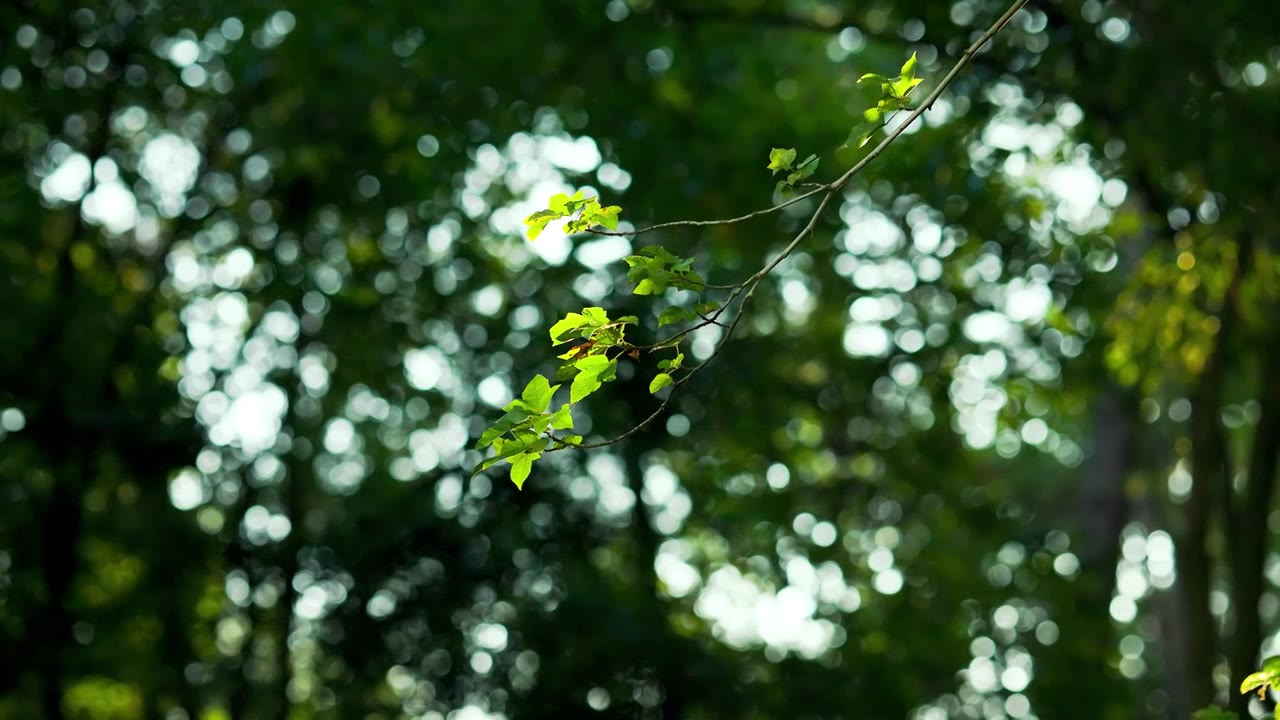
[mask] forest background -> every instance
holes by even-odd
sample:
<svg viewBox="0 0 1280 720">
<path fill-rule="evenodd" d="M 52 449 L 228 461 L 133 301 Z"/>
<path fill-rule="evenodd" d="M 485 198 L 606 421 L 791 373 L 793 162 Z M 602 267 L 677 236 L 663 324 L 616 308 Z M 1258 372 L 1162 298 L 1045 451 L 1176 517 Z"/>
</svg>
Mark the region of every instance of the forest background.
<svg viewBox="0 0 1280 720">
<path fill-rule="evenodd" d="M 631 337 L 654 342 L 661 311 L 683 295 L 634 296 L 624 260 L 651 241 L 693 261 L 708 283 L 734 285 L 769 263 L 810 219 L 816 198 L 740 224 L 668 227 L 639 238 L 547 231 L 531 244 L 524 217 L 579 189 L 622 208 L 620 229 L 739 216 L 784 201 L 767 166 L 774 147 L 819 155 L 815 183 L 835 180 L 873 147 L 837 149 L 860 117 L 858 78 L 894 74 L 914 52 L 922 98 L 1008 6 L 983 0 L 920 3 L 836 0 L 276 1 L 8 0 L 0 9 L 0 719 L 487 718 L 1179 718 L 1215 701 L 1242 713 L 1270 711 L 1235 689 L 1276 647 L 1280 576 L 1273 488 L 1280 440 L 1280 217 L 1280 3 L 1032 0 L 957 75 L 929 110 L 839 192 L 792 254 L 763 280 L 719 357 L 678 390 L 658 419 L 616 445 L 547 455 L 518 490 L 500 465 L 476 474 L 476 442 L 534 375 L 555 373 L 548 328 L 587 306 L 638 317 Z M 575 430 L 591 442 L 623 434 L 658 407 L 649 358 L 620 361 L 616 377 L 574 410 Z M 726 328 L 709 324 L 681 346 L 690 362 L 709 358 Z"/>
</svg>

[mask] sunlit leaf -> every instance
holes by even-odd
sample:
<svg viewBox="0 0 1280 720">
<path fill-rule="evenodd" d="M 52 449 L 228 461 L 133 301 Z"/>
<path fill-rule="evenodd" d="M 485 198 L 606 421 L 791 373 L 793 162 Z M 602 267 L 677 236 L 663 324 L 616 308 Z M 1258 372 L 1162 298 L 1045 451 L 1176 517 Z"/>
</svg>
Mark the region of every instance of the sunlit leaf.
<svg viewBox="0 0 1280 720">
<path fill-rule="evenodd" d="M 562 319 L 556 322 L 550 329 L 550 336 L 554 346 L 568 341 L 571 338 L 561 338 L 564 334 L 581 327 L 587 320 L 586 316 L 574 312 L 570 312 Z"/>
<path fill-rule="evenodd" d="M 569 429 L 573 428 L 573 420 L 570 403 L 564 403 L 561 408 L 551 415 L 551 427 L 558 430 L 563 429 Z"/>
<path fill-rule="evenodd" d="M 770 151 L 768 168 L 775 174 L 782 170 L 790 170 L 798 152 L 793 148 L 785 149 L 778 148 L 774 148 Z"/>
<path fill-rule="evenodd" d="M 544 412 L 549 404 L 551 399 L 559 385 L 551 386 L 547 378 L 539 374 L 535 376 L 526 386 L 522 393 L 521 399 L 530 406 L 533 412 L 538 413 Z"/>
<path fill-rule="evenodd" d="M 882 114 L 877 108 L 872 108 L 865 111 L 861 119 L 853 126 L 847 139 L 840 147 L 845 148 L 852 147 L 856 149 L 863 147 L 876 132 L 882 128 L 884 123 Z"/>
<path fill-rule="evenodd" d="M 602 355 L 594 355 L 582 359 L 576 362 L 575 366 L 579 373 L 573 380 L 570 397 L 571 403 L 576 403 L 597 390 L 608 377 L 602 378 L 601 376 L 612 368 L 615 363 Z"/>
<path fill-rule="evenodd" d="M 603 209 L 595 215 L 595 221 L 610 230 L 616 230 L 618 226 L 618 216 L 621 210 L 620 206 L 610 206 Z"/>
<path fill-rule="evenodd" d="M 510 410 L 497 421 L 483 432 L 476 445 L 476 449 L 483 449 L 489 446 L 496 439 L 524 422 L 531 414 L 529 410 L 523 407 L 515 407 Z"/>
<path fill-rule="evenodd" d="M 660 361 L 658 364 L 659 369 L 668 370 L 675 370 L 680 368 L 684 357 L 683 353 L 678 353 L 674 358 Z"/>
<path fill-rule="evenodd" d="M 1258 671 L 1247 676 L 1241 681 L 1240 690 L 1241 693 L 1247 693 L 1256 689 L 1268 686 L 1272 681 L 1274 677 L 1272 673 L 1264 671 Z"/>
<path fill-rule="evenodd" d="M 538 452 L 526 452 L 515 456 L 511 460 L 511 478 L 518 489 L 522 489 L 524 483 L 530 473 L 533 462 L 540 457 L 542 453 Z"/>
<path fill-rule="evenodd" d="M 654 377 L 649 386 L 649 392 L 652 394 L 657 392 L 663 388 L 672 385 L 673 381 L 671 375 L 664 373 L 660 373 Z"/>
<path fill-rule="evenodd" d="M 917 63 L 917 55 L 914 51 L 909 58 L 903 64 L 900 71 L 900 77 L 906 79 L 911 79 L 915 78 L 915 71 Z"/>
</svg>

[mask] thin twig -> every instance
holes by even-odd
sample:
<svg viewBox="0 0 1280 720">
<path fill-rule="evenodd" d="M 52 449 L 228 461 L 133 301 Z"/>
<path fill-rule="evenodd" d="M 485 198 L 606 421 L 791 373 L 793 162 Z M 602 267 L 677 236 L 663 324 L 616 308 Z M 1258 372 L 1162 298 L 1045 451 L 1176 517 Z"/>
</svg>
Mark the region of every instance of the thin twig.
<svg viewBox="0 0 1280 720">
<path fill-rule="evenodd" d="M 758 217 L 773 213 L 790 206 L 827 189 L 827 185 L 820 185 L 814 190 L 797 196 L 777 205 L 734 218 L 715 220 L 688 220 L 672 221 L 629 231 L 614 231 L 592 228 L 585 231 L 592 234 L 604 236 L 635 236 L 661 229 L 682 226 L 713 226 L 740 223 Z"/>
</svg>

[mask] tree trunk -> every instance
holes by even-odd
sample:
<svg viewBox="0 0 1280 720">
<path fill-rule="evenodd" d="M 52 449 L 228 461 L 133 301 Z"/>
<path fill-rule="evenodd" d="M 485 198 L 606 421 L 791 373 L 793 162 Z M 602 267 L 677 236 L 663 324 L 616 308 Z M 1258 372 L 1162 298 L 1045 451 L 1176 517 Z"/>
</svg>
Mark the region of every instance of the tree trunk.
<svg viewBox="0 0 1280 720">
<path fill-rule="evenodd" d="M 1261 619 L 1258 606 L 1262 595 L 1265 559 L 1268 536 L 1268 518 L 1270 511 L 1280 443 L 1280 386 L 1274 379 L 1280 376 L 1280 355 L 1270 352 L 1261 379 L 1260 417 L 1254 435 L 1243 505 L 1238 511 L 1231 536 L 1232 590 L 1235 624 L 1230 647 L 1231 688 L 1236 688 L 1245 675 L 1255 670 L 1262 639 Z M 1231 707 L 1247 718 L 1248 697 L 1232 692 Z"/>
<path fill-rule="evenodd" d="M 1186 701 L 1193 710 L 1212 704 L 1217 699 L 1213 673 L 1219 658 L 1217 627 L 1209 605 L 1212 582 L 1212 562 L 1208 546 L 1210 523 L 1217 501 L 1227 528 L 1233 527 L 1228 450 L 1219 420 L 1222 404 L 1222 388 L 1227 352 L 1236 321 L 1234 299 L 1237 295 L 1243 275 L 1237 267 L 1220 314 L 1221 324 L 1195 390 L 1190 421 L 1192 487 L 1185 508 L 1185 524 L 1176 549 L 1178 588 L 1185 641 L 1184 667 Z"/>
</svg>

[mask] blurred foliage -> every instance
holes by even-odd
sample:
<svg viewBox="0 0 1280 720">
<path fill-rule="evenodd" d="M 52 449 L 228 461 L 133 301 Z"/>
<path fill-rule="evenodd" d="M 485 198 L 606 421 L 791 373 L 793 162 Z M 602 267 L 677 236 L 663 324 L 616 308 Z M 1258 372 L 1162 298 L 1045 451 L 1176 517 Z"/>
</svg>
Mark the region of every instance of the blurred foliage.
<svg viewBox="0 0 1280 720">
<path fill-rule="evenodd" d="M 537 2 L 11 0 L 0 4 L 0 587 L 0 718 L 527 718 L 579 716 L 666 718 L 1180 718 L 1229 694 L 1272 650 L 1279 611 L 1271 486 L 1280 439 L 1275 280 L 1280 5 L 1252 0 L 1158 5 L 1135 0 L 1031 2 L 902 140 L 845 188 L 798 250 L 763 283 L 724 353 L 688 383 L 654 423 L 610 448 L 547 454 L 520 492 L 470 448 L 536 374 L 556 381 L 546 333 L 566 312 L 598 307 L 652 329 L 670 307 L 694 308 L 686 289 L 634 296 L 625 258 L 645 255 L 626 238 L 546 234 L 529 244 L 523 218 L 576 191 L 626 208 L 618 228 L 743 215 L 783 199 L 762 165 L 772 148 L 799 147 L 823 157 L 815 179 L 837 177 L 869 150 L 844 143 L 862 110 L 858 79 L 915 57 L 921 93 L 1005 7 L 987 2 L 636 0 Z M 745 224 L 662 228 L 649 238 L 696 265 L 707 286 L 741 283 L 801 230 L 814 206 L 807 200 Z M 586 444 L 617 436 L 658 409 L 652 377 L 626 355 L 572 423 Z M 687 338 L 687 364 L 709 357 L 720 327 Z"/>
</svg>

